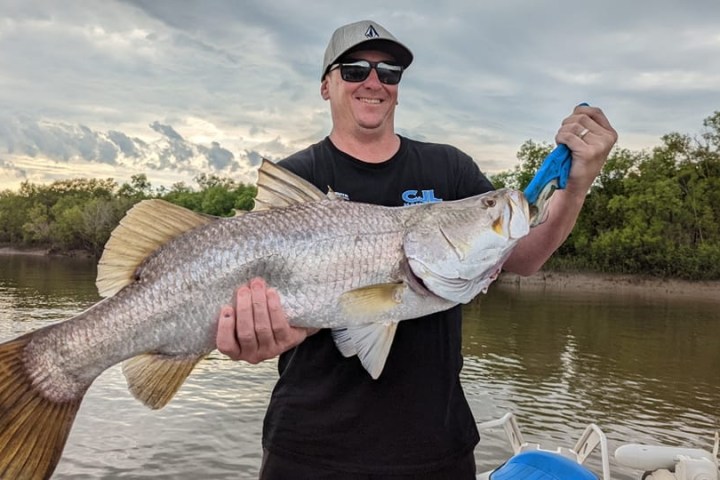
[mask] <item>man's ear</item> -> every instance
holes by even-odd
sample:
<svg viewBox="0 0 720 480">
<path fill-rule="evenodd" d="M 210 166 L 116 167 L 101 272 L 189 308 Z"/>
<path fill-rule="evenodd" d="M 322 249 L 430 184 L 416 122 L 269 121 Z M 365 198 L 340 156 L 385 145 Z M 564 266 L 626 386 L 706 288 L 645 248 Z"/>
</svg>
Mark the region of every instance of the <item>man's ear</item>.
<svg viewBox="0 0 720 480">
<path fill-rule="evenodd" d="M 327 77 L 327 76 L 322 80 L 320 90 L 321 97 L 325 100 L 329 100 L 329 81 Z"/>
</svg>

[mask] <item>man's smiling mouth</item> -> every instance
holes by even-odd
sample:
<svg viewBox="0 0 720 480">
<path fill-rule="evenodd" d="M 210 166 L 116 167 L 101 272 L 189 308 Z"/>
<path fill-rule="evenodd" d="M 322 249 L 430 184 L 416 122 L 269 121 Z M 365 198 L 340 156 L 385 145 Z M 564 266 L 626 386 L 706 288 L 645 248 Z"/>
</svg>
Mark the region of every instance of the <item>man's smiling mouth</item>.
<svg viewBox="0 0 720 480">
<path fill-rule="evenodd" d="M 359 97 L 358 100 L 363 103 L 374 104 L 379 104 L 383 102 L 383 100 L 375 98 L 367 98 Z"/>
</svg>

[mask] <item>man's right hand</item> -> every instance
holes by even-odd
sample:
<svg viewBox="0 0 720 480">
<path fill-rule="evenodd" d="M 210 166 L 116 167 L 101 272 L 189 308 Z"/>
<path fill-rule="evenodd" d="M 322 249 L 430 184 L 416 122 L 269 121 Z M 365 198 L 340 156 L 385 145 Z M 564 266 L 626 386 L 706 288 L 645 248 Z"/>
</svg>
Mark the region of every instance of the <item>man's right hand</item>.
<svg viewBox="0 0 720 480">
<path fill-rule="evenodd" d="M 301 343 L 307 336 L 316 333 L 317 329 L 298 328 L 290 325 L 281 304 L 278 292 L 268 287 L 261 278 L 254 278 L 249 283 L 237 289 L 233 305 L 224 305 L 220 312 L 216 340 L 218 350 L 234 360 L 244 360 L 252 364 L 256 364 L 264 360 L 273 358 Z"/>
</svg>

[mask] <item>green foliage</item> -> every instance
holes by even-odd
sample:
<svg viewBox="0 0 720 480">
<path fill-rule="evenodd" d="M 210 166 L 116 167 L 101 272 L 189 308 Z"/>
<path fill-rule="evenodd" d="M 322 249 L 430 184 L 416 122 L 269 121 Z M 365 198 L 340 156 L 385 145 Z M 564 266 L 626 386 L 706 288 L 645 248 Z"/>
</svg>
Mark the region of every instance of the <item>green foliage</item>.
<svg viewBox="0 0 720 480">
<path fill-rule="evenodd" d="M 540 144 L 528 139 L 520 148 L 517 156 L 521 163 L 515 166 L 513 170 L 504 172 L 491 176 L 490 180 L 496 188 L 505 188 L 523 189 L 529 184 L 543 160 L 552 150 L 552 146 L 546 143 Z"/>
<path fill-rule="evenodd" d="M 0 192 L 0 242 L 19 245 L 24 242 L 23 226 L 26 222 L 29 216 L 29 211 L 32 207 L 32 203 L 31 199 L 9 191 Z"/>
<path fill-rule="evenodd" d="M 661 138 L 661 145 L 651 151 L 632 152 L 618 147 L 612 152 L 588 195 L 580 216 L 571 235 L 549 263 L 550 268 L 568 268 L 617 273 L 629 273 L 700 280 L 720 279 L 720 112 L 716 112 L 702 123 L 706 130 L 698 138 L 671 132 Z M 527 141 L 517 154 L 521 163 L 513 170 L 491 177 L 496 186 L 525 187 L 550 149 L 549 145 Z"/>
<path fill-rule="evenodd" d="M 238 183 L 231 179 L 202 174 L 194 179 L 200 188 L 197 192 L 183 183 L 174 184 L 169 191 L 163 194 L 161 198 L 165 200 L 192 210 L 216 216 L 233 216 L 236 210 L 251 210 L 254 205 L 254 200 L 257 190 L 255 186 Z"/>
<path fill-rule="evenodd" d="M 585 209 L 568 242 L 573 248 L 571 254 L 582 258 L 596 270 L 646 274 L 658 276 L 692 279 L 720 279 L 720 264 L 717 259 L 720 248 L 720 147 L 719 139 L 720 115 L 717 113 L 705 121 L 705 126 L 711 128 L 699 139 L 673 132 L 662 137 L 662 144 L 648 153 L 634 154 L 626 152 L 608 162 L 597 185 L 591 192 L 587 203 L 591 208 Z M 606 178 L 612 169 L 616 169 L 609 182 Z M 603 204 L 602 210 L 591 207 Z"/>
<path fill-rule="evenodd" d="M 117 194 L 119 196 L 134 199 L 137 201 L 148 198 L 152 196 L 152 186 L 145 174 L 136 174 L 131 177 L 130 183 L 125 183 L 118 189 Z"/>
<path fill-rule="evenodd" d="M 152 198 L 160 198 L 192 210 L 217 216 L 233 216 L 236 209 L 252 209 L 256 187 L 215 176 L 202 175 L 195 180 L 200 188 L 196 190 L 182 183 L 175 184 L 171 189 L 154 189 L 144 173 L 132 177 L 130 182 L 119 185 L 111 179 L 72 179 L 55 182 L 49 185 L 39 185 L 24 181 L 18 192 L 6 191 L 0 192 L 0 243 L 22 247 L 39 246 L 48 247 L 61 252 L 83 250 L 99 258 L 111 233 L 128 210 L 137 202 Z"/>
</svg>

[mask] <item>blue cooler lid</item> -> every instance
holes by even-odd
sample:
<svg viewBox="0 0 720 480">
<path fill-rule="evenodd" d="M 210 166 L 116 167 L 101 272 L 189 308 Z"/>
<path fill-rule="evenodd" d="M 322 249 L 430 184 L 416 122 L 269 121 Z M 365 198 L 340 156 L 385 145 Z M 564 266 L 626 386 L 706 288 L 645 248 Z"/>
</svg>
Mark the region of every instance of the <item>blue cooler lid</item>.
<svg viewBox="0 0 720 480">
<path fill-rule="evenodd" d="M 598 480 L 597 476 L 581 465 L 557 453 L 544 451 L 525 451 L 514 456 L 489 475 L 491 480 Z"/>
</svg>

